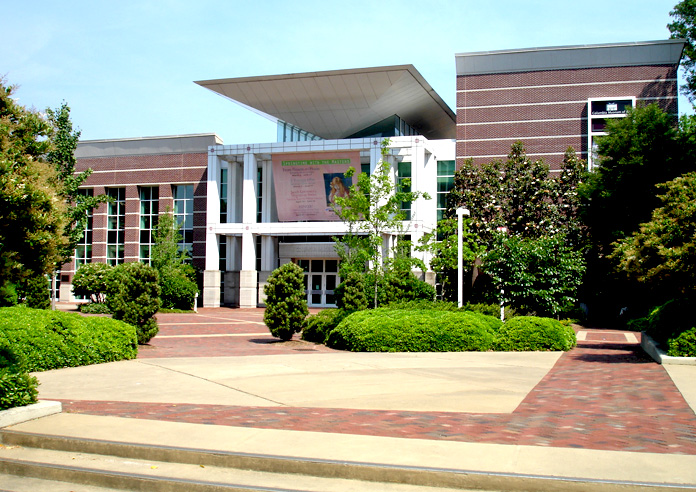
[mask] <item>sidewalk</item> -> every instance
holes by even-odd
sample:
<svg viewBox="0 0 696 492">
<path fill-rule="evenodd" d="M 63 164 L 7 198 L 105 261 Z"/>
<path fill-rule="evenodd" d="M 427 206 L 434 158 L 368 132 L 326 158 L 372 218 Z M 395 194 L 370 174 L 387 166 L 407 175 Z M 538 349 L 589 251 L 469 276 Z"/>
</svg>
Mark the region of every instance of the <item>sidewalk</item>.
<svg viewBox="0 0 696 492">
<path fill-rule="evenodd" d="M 531 474 L 615 480 L 696 484 L 696 414 L 682 394 L 691 400 L 696 388 L 696 367 L 679 368 L 678 388 L 664 368 L 645 356 L 638 345 L 640 334 L 582 328 L 577 348 L 565 353 L 351 354 L 296 340 L 283 343 L 271 338 L 262 321 L 262 310 L 202 309 L 198 315 L 159 315 L 160 334 L 141 350 L 138 360 L 39 373 L 41 398 L 61 400 L 64 414 L 17 426 L 59 433 L 80 432 L 114 438 L 130 434 L 124 430 L 138 428 L 153 440 L 184 434 L 172 430 L 171 426 L 192 426 L 204 447 L 217 443 L 240 450 L 273 454 L 302 453 L 320 458 L 451 467 L 485 472 Z M 213 438 L 206 444 L 204 436 L 226 436 L 223 444 Z M 387 449 L 399 456 L 385 456 Z"/>
</svg>

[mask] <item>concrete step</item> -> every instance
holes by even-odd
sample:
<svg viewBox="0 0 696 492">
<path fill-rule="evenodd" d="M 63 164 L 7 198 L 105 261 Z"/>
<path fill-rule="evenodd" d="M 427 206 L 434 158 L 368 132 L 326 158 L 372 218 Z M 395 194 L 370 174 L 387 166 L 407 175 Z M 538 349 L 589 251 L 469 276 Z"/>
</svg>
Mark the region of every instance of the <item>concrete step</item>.
<svg viewBox="0 0 696 492">
<path fill-rule="evenodd" d="M 0 481 L 0 490 L 22 492 L 26 490 L 66 491 L 151 490 L 162 492 L 251 492 L 314 492 L 325 491 L 348 492 L 366 491 L 405 492 L 443 492 L 463 489 L 434 487 L 421 484 L 389 483 L 379 479 L 394 479 L 386 472 L 382 478 L 376 474 L 371 475 L 375 480 L 358 480 L 344 477 L 361 474 L 348 463 L 316 463 L 277 457 L 233 454 L 79 439 L 59 438 L 52 436 L 39 436 L 3 430 L 1 434 L 3 444 L 0 448 L 0 475 L 12 477 L 6 484 Z"/>
<path fill-rule="evenodd" d="M 47 480 L 21 476 L 0 473 L 0 491 L 5 492 L 116 492 L 123 489 L 116 489 L 57 481 Z"/>
</svg>

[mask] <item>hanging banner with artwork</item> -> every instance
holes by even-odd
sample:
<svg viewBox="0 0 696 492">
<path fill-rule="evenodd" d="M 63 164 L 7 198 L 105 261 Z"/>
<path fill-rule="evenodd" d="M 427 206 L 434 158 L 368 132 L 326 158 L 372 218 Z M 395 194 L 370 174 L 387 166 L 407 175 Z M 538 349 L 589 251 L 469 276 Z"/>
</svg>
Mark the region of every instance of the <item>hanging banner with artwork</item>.
<svg viewBox="0 0 696 492">
<path fill-rule="evenodd" d="M 336 196 L 347 196 L 351 185 L 357 182 L 357 175 L 360 171 L 360 151 L 355 151 L 299 153 L 287 154 L 273 154 L 272 158 L 275 195 L 279 221 L 336 221 L 340 220 L 333 210 Z M 346 178 L 345 174 L 351 166 L 357 170 L 353 178 Z"/>
</svg>

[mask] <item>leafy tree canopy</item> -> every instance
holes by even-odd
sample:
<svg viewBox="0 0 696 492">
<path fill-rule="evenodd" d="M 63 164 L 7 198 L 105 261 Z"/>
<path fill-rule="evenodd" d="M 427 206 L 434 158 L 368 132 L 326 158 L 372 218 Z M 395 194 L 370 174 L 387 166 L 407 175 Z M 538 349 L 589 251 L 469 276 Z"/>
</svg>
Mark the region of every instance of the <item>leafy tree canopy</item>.
<svg viewBox="0 0 696 492">
<path fill-rule="evenodd" d="M 52 148 L 52 126 L 39 113 L 22 107 L 12 96 L 16 87 L 5 85 L 4 80 L 0 80 L 0 278 L 4 282 L 17 280 L 24 276 L 48 273 L 59 263 L 68 242 L 63 233 L 67 223 L 65 202 L 60 199 L 59 179 L 51 165 L 43 159 Z"/>
<path fill-rule="evenodd" d="M 653 211 L 651 220 L 641 225 L 640 230 L 614 244 L 615 249 L 611 256 L 616 261 L 617 269 L 631 279 L 652 286 L 651 290 L 664 299 L 686 295 L 696 295 L 696 172 L 691 172 L 657 187 L 665 192 L 659 196 L 662 205 Z"/>
<path fill-rule="evenodd" d="M 669 14 L 675 20 L 667 25 L 671 34 L 671 38 L 678 38 L 686 40 L 686 42 L 682 56 L 681 65 L 685 71 L 686 79 L 686 83 L 682 88 L 682 92 L 687 95 L 692 103 L 696 98 L 696 74 L 695 70 L 696 64 L 696 0 L 681 0 Z"/>
</svg>

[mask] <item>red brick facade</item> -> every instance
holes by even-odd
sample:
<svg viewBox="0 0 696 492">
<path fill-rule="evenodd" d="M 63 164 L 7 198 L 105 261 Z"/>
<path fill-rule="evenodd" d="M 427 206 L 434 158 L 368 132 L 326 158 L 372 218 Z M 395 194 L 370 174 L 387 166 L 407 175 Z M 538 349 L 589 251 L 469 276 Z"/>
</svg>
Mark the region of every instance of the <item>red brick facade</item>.
<svg viewBox="0 0 696 492">
<path fill-rule="evenodd" d="M 669 112 L 677 113 L 677 65 L 659 65 L 534 71 L 490 74 L 458 75 L 457 80 L 457 159 L 459 164 L 466 158 L 473 157 L 476 162 L 488 162 L 507 155 L 513 142 L 519 140 L 524 143 L 528 154 L 533 158 L 543 158 L 553 169 L 558 167 L 566 149 L 571 145 L 582 158 L 587 158 L 588 134 L 587 99 L 612 97 L 621 98 L 635 97 L 637 105 L 656 103 Z"/>
<path fill-rule="evenodd" d="M 125 188 L 125 262 L 139 261 L 140 233 L 140 205 L 139 186 L 157 187 L 159 192 L 158 209 L 160 214 L 173 209 L 172 185 L 193 185 L 194 192 L 193 205 L 193 264 L 203 269 L 205 265 L 206 190 L 207 182 L 207 152 L 198 152 L 194 153 L 113 156 L 94 158 L 78 158 L 76 165 L 77 172 L 92 168 L 92 173 L 82 188 L 91 188 L 95 196 L 104 193 L 107 188 Z M 103 204 L 93 212 L 92 262 L 107 262 L 107 204 Z M 67 283 L 71 280 L 75 265 L 74 261 L 63 267 L 61 280 Z"/>
</svg>

